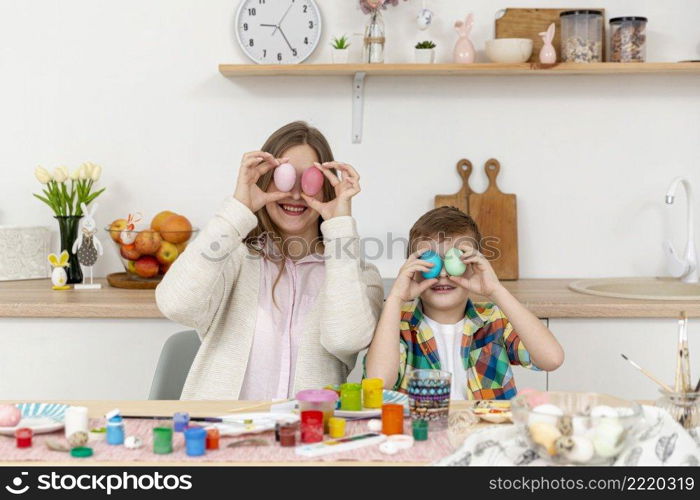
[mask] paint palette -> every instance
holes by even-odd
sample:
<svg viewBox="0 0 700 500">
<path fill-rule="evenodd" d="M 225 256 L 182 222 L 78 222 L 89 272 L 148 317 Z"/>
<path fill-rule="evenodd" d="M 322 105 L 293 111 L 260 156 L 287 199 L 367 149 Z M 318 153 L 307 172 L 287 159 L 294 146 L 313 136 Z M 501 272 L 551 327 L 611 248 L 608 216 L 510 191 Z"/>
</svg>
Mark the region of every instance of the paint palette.
<svg viewBox="0 0 700 500">
<path fill-rule="evenodd" d="M 14 436 L 15 430 L 19 428 L 31 428 L 34 434 L 50 433 L 64 428 L 64 414 L 69 405 L 57 403 L 21 403 L 16 405 L 20 409 L 21 415 L 21 419 L 18 425 L 13 427 L 0 427 L 0 435 Z"/>
</svg>

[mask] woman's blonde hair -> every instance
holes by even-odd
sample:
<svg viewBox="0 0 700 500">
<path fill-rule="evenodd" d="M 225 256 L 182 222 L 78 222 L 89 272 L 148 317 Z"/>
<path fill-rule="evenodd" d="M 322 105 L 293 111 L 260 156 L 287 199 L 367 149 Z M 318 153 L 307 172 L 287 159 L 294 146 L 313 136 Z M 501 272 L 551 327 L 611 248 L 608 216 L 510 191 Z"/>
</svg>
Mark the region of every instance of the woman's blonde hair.
<svg viewBox="0 0 700 500">
<path fill-rule="evenodd" d="M 335 161 L 327 140 L 319 130 L 302 121 L 295 121 L 280 128 L 271 135 L 262 147 L 262 151 L 270 153 L 276 158 L 281 158 L 287 150 L 295 146 L 308 145 L 314 150 L 320 163 Z M 280 230 L 269 216 L 265 206 L 256 213 L 258 221 L 257 227 L 247 235 L 245 242 L 248 248 L 257 253 L 261 253 L 260 238 L 264 235 L 276 242 L 282 241 Z M 327 202 L 335 198 L 335 191 L 328 179 L 324 179 L 322 191 L 323 195 L 323 201 Z M 265 174 L 257 181 L 257 185 L 263 192 L 267 190 L 273 179 L 274 168 Z M 284 255 L 285 247 L 276 249 Z M 279 281 L 283 267 L 282 267 L 275 284 Z M 319 217 L 319 235 L 322 221 Z"/>
</svg>

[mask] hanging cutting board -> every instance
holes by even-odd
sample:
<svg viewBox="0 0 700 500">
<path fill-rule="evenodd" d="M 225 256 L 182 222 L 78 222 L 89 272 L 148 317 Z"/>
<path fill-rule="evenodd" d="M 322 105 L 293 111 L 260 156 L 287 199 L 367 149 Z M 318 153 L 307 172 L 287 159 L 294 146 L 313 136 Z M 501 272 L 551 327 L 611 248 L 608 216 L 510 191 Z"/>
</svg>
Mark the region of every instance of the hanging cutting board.
<svg viewBox="0 0 700 500">
<path fill-rule="evenodd" d="M 500 163 L 494 159 L 489 159 L 485 165 L 485 171 L 489 181 L 488 188 L 482 193 L 470 193 L 468 203 L 470 216 L 476 221 L 482 236 L 482 252 L 490 261 L 499 279 L 506 280 L 514 280 L 519 278 L 517 231 L 517 218 L 516 195 L 502 193 L 497 185 L 497 178 L 500 171 Z"/>
<path fill-rule="evenodd" d="M 579 10 L 573 6 L 568 8 L 539 9 L 525 8 L 508 8 L 498 12 L 495 23 L 495 38 L 528 38 L 534 40 L 533 53 L 528 62 L 539 62 L 539 54 L 544 42 L 538 34 L 545 31 L 553 21 L 556 27 L 555 37 L 553 43 L 557 53 L 557 62 L 561 62 L 560 51 L 561 44 L 560 13 L 569 10 Z M 601 39 L 605 41 L 603 22 L 603 35 Z M 594 9 L 601 10 L 605 16 L 605 9 Z"/>
<path fill-rule="evenodd" d="M 445 206 L 453 206 L 459 209 L 465 213 L 469 213 L 469 208 L 468 204 L 469 200 L 469 196 L 472 192 L 468 182 L 472 171 L 472 163 L 466 159 L 461 159 L 456 166 L 457 171 L 462 180 L 462 187 L 458 192 L 452 195 L 435 195 L 435 208 Z"/>
</svg>

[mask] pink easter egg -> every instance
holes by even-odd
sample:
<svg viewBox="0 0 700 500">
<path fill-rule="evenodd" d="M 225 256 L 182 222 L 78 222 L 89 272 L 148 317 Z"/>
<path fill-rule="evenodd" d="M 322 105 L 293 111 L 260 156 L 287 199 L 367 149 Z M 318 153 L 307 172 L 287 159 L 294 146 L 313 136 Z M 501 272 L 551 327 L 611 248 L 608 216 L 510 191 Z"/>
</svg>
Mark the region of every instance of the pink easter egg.
<svg viewBox="0 0 700 500">
<path fill-rule="evenodd" d="M 15 406 L 11 405 L 0 405 L 0 427 L 14 427 L 20 422 L 21 418 L 21 413 L 19 409 Z"/>
<path fill-rule="evenodd" d="M 275 170 L 273 175 L 274 183 L 279 190 L 283 192 L 288 192 L 292 190 L 296 182 L 296 171 L 293 165 L 285 163 L 278 166 Z"/>
<path fill-rule="evenodd" d="M 324 175 L 317 167 L 313 166 L 303 172 L 301 180 L 301 185 L 303 192 L 309 196 L 314 196 L 320 192 L 323 186 Z"/>
</svg>

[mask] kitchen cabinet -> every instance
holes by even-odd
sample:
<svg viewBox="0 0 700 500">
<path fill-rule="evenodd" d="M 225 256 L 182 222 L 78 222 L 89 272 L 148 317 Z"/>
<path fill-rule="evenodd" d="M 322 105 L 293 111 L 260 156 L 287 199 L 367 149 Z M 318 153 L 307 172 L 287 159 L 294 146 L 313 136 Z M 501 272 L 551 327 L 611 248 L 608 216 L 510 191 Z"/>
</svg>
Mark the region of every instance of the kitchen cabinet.
<svg viewBox="0 0 700 500">
<path fill-rule="evenodd" d="M 564 365 L 549 375 L 549 390 L 599 392 L 628 399 L 645 400 L 656 400 L 659 394 L 657 386 L 623 359 L 620 354 L 624 354 L 668 384 L 672 386 L 675 374 L 678 321 L 671 319 L 575 319 L 553 318 L 548 325 L 566 351 Z M 690 320 L 688 330 L 693 385 L 700 374 L 700 322 Z"/>
</svg>

